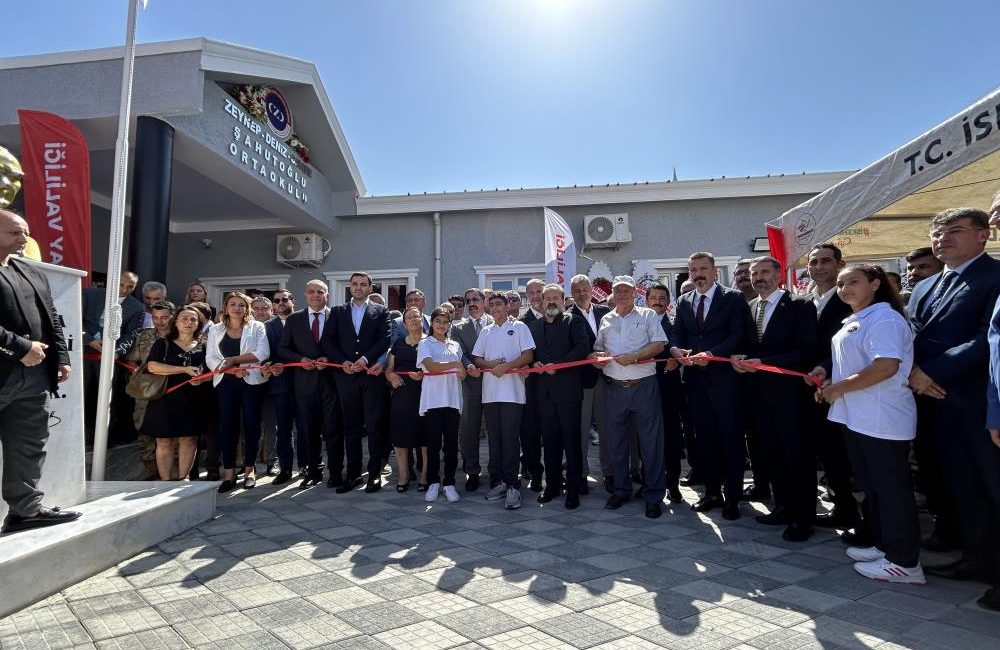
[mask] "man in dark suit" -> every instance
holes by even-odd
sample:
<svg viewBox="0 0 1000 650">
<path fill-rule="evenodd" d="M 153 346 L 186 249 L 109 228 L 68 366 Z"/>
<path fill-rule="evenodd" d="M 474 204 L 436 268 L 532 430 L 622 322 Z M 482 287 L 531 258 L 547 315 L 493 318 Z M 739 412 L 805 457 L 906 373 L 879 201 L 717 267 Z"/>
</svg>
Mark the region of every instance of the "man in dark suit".
<svg viewBox="0 0 1000 650">
<path fill-rule="evenodd" d="M 591 366 L 582 366 L 580 370 L 580 379 L 583 391 L 583 397 L 581 413 L 581 433 L 582 467 L 581 494 L 586 494 L 589 490 L 587 482 L 590 471 L 588 460 L 589 435 L 592 421 L 596 421 L 600 438 L 599 455 L 605 489 L 610 495 L 614 491 L 614 478 L 613 469 L 605 440 L 604 404 L 603 389 L 604 385 L 602 372 L 598 368 Z M 571 290 L 575 305 L 570 310 L 572 314 L 582 319 L 587 325 L 588 343 L 592 351 L 601 320 L 610 310 L 607 306 L 593 304 L 592 299 L 592 284 L 587 276 L 582 274 L 571 277 Z M 630 469 L 633 474 L 638 470 L 636 462 Z"/>
<path fill-rule="evenodd" d="M 340 489 L 343 485 L 342 472 L 344 457 L 344 433 L 337 425 L 337 393 L 334 383 L 334 369 L 317 364 L 328 360 L 321 346 L 322 337 L 331 327 L 331 310 L 327 307 L 328 286 L 320 280 L 311 280 L 306 284 L 305 293 L 307 308 L 290 314 L 282 330 L 276 360 L 287 363 L 301 362 L 314 365 L 292 368 L 294 403 L 299 415 L 299 423 L 305 431 L 307 439 L 307 471 L 299 487 L 306 488 L 323 480 L 321 455 L 323 442 L 326 442 L 328 477 L 327 487 Z M 287 467 L 281 459 L 282 474 L 291 467 L 290 448 Z M 300 446 L 299 462 L 302 463 L 302 450 Z"/>
<path fill-rule="evenodd" d="M 539 493 L 542 489 L 543 470 L 542 455 L 542 438 L 538 423 L 540 410 L 532 386 L 535 379 L 534 375 L 526 375 L 525 380 L 526 401 L 522 413 L 520 436 L 522 455 L 522 466 L 529 476 L 529 489 Z M 515 317 L 526 325 L 543 318 L 542 307 L 542 292 L 546 282 L 539 279 L 530 279 L 525 286 L 525 299 L 528 305 L 523 314 Z"/>
<path fill-rule="evenodd" d="M 987 398 L 987 426 L 991 440 L 995 448 L 993 452 L 995 456 L 1000 454 L 1000 299 L 993 311 L 988 333 L 990 356 L 988 393 Z M 992 588 L 985 593 L 977 602 L 985 608 L 1000 612 L 1000 578 L 995 578 Z M 1000 192 L 994 198 L 990 211 L 990 226 L 995 227 L 1000 226 Z"/>
<path fill-rule="evenodd" d="M 762 460 L 772 484 L 774 507 L 769 514 L 756 517 L 758 522 L 771 525 L 787 525 L 782 537 L 787 541 L 806 541 L 813 533 L 816 479 L 813 447 L 803 421 L 813 392 L 796 377 L 757 371 L 744 364 L 744 360 L 776 366 L 805 373 L 814 368 L 816 357 L 817 320 L 815 307 L 809 299 L 794 298 L 779 286 L 782 278 L 781 264 L 772 257 L 761 257 L 752 261 L 750 268 L 753 285 L 758 295 L 749 305 L 754 319 L 754 328 L 747 354 L 734 356 L 733 367 L 738 373 L 753 373 L 750 385 L 756 434 L 762 447 Z"/>
<path fill-rule="evenodd" d="M 362 456 L 361 437 L 367 431 L 369 459 L 367 492 L 377 492 L 381 487 L 381 471 L 387 460 L 389 451 L 388 436 L 382 424 L 382 395 L 385 391 L 382 377 L 369 374 L 369 365 L 376 363 L 389 347 L 390 325 L 387 307 L 370 302 L 368 298 L 372 291 L 372 279 L 366 272 L 355 272 L 350 277 L 350 301 L 331 310 L 328 326 L 323 333 L 321 347 L 325 356 L 333 363 L 344 364 L 344 368 L 335 370 L 335 381 L 344 417 L 347 458 L 346 480 L 337 492 L 347 492 L 362 484 L 361 474 Z"/>
<path fill-rule="evenodd" d="M 582 453 L 579 421 L 583 396 L 579 369 L 575 367 L 558 371 L 552 370 L 536 374 L 527 390 L 533 391 L 538 413 L 536 425 L 540 428 L 544 446 L 545 490 L 538 498 L 539 503 L 546 503 L 561 494 L 563 457 L 565 451 L 566 481 L 566 509 L 575 509 L 579 504 L 579 487 L 581 480 Z M 587 325 L 582 319 L 564 311 L 564 291 L 559 284 L 544 285 L 542 299 L 543 317 L 528 324 L 535 346 L 533 367 L 539 367 L 585 359 L 592 349 L 587 334 Z"/>
<path fill-rule="evenodd" d="M 705 495 L 691 507 L 699 513 L 723 506 L 723 518 L 734 520 L 739 518 L 739 503 L 742 493 L 745 450 L 739 418 L 740 394 L 739 376 L 730 365 L 700 358 L 709 355 L 724 357 L 745 353 L 752 325 L 746 300 L 742 292 L 725 288 L 718 284 L 714 256 L 704 251 L 689 256 L 688 274 L 696 289 L 680 297 L 670 337 L 670 354 L 686 366 L 684 379 L 688 392 L 690 414 L 698 446 L 699 470 L 705 482 Z M 723 483 L 725 487 L 725 502 L 722 496 Z"/>
<path fill-rule="evenodd" d="M 956 579 L 977 579 L 997 582 L 1000 557 L 1000 456 L 985 430 L 989 355 L 987 333 L 994 305 L 1000 292 L 1000 262 L 986 255 L 984 248 L 990 236 L 987 213 L 973 208 L 954 208 L 937 215 L 931 222 L 931 244 L 935 255 L 946 265 L 943 271 L 917 284 L 907 305 L 914 332 L 914 364 L 908 381 L 918 400 L 918 436 L 929 440 L 950 508 L 958 524 L 963 553 L 961 559 L 948 565 L 924 567 L 927 574 Z"/>
<path fill-rule="evenodd" d="M 0 532 L 7 533 L 72 521 L 81 513 L 45 507 L 41 504 L 44 494 L 37 489 L 45 454 L 44 446 L 49 436 L 47 402 L 49 393 L 56 394 L 59 383 L 66 380 L 70 373 L 70 361 L 59 315 L 54 306 L 46 278 L 29 264 L 17 258 L 28 241 L 29 227 L 25 220 L 11 211 L 0 210 L 0 443 L 3 459 L 2 497 L 10 508 Z"/>
<path fill-rule="evenodd" d="M 271 484 L 281 485 L 291 480 L 293 457 L 292 432 L 296 419 L 294 380 L 295 373 L 290 368 L 288 372 L 281 366 L 280 346 L 287 321 L 294 311 L 294 297 L 290 291 L 281 288 L 272 294 L 273 316 L 265 325 L 271 356 L 266 365 L 270 367 L 269 371 L 268 392 L 273 413 L 273 437 L 276 441 L 276 451 L 279 467 L 279 471 Z M 298 444 L 298 459 L 300 468 L 308 467 L 308 458 L 307 447 Z"/>
<path fill-rule="evenodd" d="M 822 462 L 828 490 L 831 494 L 834 506 L 832 512 L 816 515 L 813 523 L 818 526 L 843 529 L 855 528 L 856 542 L 865 542 L 866 530 L 857 528 L 861 522 L 856 501 L 852 490 L 851 471 L 842 431 L 839 425 L 828 420 L 829 404 L 823 401 L 809 400 L 813 405 L 806 411 L 811 414 L 818 456 Z M 841 251 L 835 244 L 821 243 L 814 246 L 808 253 L 808 266 L 810 277 L 814 284 L 812 300 L 818 315 L 816 342 L 817 367 L 823 367 L 828 377 L 832 375 L 832 337 L 841 329 L 843 320 L 851 314 L 851 307 L 842 301 L 837 293 L 836 285 L 837 275 L 845 265 Z M 866 547 L 872 544 L 855 543 L 851 545 Z"/>
<path fill-rule="evenodd" d="M 478 489 L 480 482 L 481 465 L 480 456 L 480 435 L 483 419 L 482 394 L 482 378 L 473 360 L 472 352 L 482 330 L 493 322 L 492 317 L 485 313 L 485 295 L 481 289 L 471 288 L 465 292 L 464 297 L 469 316 L 452 327 L 451 337 L 458 342 L 462 350 L 462 362 L 467 370 L 466 379 L 462 382 L 463 396 L 461 447 L 463 462 L 463 470 L 467 476 L 465 491 L 470 492 Z"/>
<path fill-rule="evenodd" d="M 678 503 L 684 500 L 679 488 L 679 482 L 684 445 L 680 405 L 685 398 L 677 360 L 669 360 L 656 363 L 656 375 L 660 390 L 661 409 L 663 416 L 665 476 L 668 496 L 672 502 Z M 671 326 L 667 313 L 670 302 L 669 287 L 660 283 L 655 283 L 646 290 L 646 306 L 653 310 L 658 316 L 665 334 L 669 337 Z"/>
</svg>

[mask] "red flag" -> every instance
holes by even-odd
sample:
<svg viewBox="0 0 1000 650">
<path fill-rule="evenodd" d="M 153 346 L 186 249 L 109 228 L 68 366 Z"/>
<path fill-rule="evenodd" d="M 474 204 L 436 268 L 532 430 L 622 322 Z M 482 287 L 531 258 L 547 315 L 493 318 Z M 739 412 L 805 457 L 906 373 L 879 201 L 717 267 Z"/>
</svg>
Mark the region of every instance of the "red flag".
<svg viewBox="0 0 1000 650">
<path fill-rule="evenodd" d="M 37 242 L 44 262 L 80 269 L 89 273 L 91 269 L 91 233 L 89 152 L 86 140 L 76 127 L 66 119 L 50 113 L 28 110 L 19 110 L 21 141 L 21 159 L 24 175 L 23 183 L 26 217 L 33 237 Z M 85 286 L 89 285 L 89 276 L 83 280 Z"/>
<path fill-rule="evenodd" d="M 770 252 L 770 255 L 780 263 L 783 272 L 786 270 L 789 262 L 787 259 L 787 250 L 784 239 L 784 234 L 781 228 L 767 224 L 766 229 Z"/>
</svg>

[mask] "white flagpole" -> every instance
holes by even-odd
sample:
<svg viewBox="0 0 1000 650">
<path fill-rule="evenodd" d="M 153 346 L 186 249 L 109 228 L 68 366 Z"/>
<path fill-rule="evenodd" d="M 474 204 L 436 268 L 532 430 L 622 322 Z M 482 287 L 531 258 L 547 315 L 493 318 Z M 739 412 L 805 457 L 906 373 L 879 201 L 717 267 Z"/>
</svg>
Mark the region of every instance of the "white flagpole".
<svg viewBox="0 0 1000 650">
<path fill-rule="evenodd" d="M 105 308 L 94 442 L 92 457 L 91 481 L 104 480 L 106 462 L 112 381 L 114 369 L 116 341 L 119 337 L 122 317 L 118 296 L 123 251 L 124 211 L 128 173 L 129 132 L 135 51 L 135 31 L 138 0 L 128 0 L 128 15 L 123 67 L 111 214 L 111 227 L 108 252 Z"/>
</svg>

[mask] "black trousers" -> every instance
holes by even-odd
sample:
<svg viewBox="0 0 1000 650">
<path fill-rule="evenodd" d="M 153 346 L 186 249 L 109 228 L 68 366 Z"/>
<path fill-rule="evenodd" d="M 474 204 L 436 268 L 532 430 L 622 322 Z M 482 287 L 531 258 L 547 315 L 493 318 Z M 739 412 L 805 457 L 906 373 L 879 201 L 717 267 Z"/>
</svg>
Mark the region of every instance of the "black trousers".
<svg viewBox="0 0 1000 650">
<path fill-rule="evenodd" d="M 261 430 L 261 411 L 266 389 L 266 384 L 250 385 L 240 378 L 226 374 L 216 388 L 219 419 L 219 438 L 222 450 L 223 468 L 228 469 L 235 469 L 237 460 L 242 460 L 241 467 L 255 467 Z M 236 459 L 241 424 L 244 431 L 244 454 L 242 459 Z"/>
<path fill-rule="evenodd" d="M 735 389 L 727 395 L 720 394 L 727 387 L 717 387 L 700 380 L 694 381 L 688 378 L 688 391 L 691 420 L 694 427 L 698 451 L 697 470 L 705 482 L 706 496 L 721 496 L 724 483 L 726 498 L 738 502 L 742 495 L 745 458 L 745 445 L 738 412 L 739 401 Z M 693 373 L 702 371 L 695 366 L 684 370 Z"/>
<path fill-rule="evenodd" d="M 336 385 L 344 420 L 344 443 L 346 451 L 346 476 L 349 481 L 360 477 L 363 457 L 361 439 L 367 432 L 369 457 L 368 466 L 369 481 L 379 480 L 389 452 L 389 443 L 387 433 L 382 421 L 383 409 L 382 399 L 385 393 L 384 379 L 363 373 L 348 374 L 339 372 L 336 377 Z"/>
<path fill-rule="evenodd" d="M 344 463 L 344 438 L 343 431 L 338 425 L 338 404 L 336 387 L 325 378 L 319 378 L 314 390 L 309 392 L 301 391 L 294 397 L 301 425 L 306 433 L 305 466 L 314 477 L 321 473 L 323 444 L 326 443 L 327 466 L 331 478 L 337 480 L 341 479 Z M 300 467 L 303 462 L 303 453 L 299 452 Z M 315 371 L 296 370 L 296 372 L 319 372 Z M 282 470 L 287 468 L 282 464 Z"/>
<path fill-rule="evenodd" d="M 774 463 L 768 459 L 768 451 L 769 445 L 766 440 L 766 432 L 758 432 L 758 418 L 755 411 L 761 407 L 756 403 L 756 393 L 754 385 L 756 377 L 752 375 L 743 375 L 739 377 L 740 383 L 740 425 L 745 437 L 747 455 L 750 461 L 754 487 L 768 488 L 772 485 L 773 479 L 770 468 Z"/>
<path fill-rule="evenodd" d="M 526 402 L 524 406 L 520 428 L 520 442 L 522 454 L 522 459 L 528 475 L 531 480 L 541 480 L 543 476 L 542 453 L 542 443 L 541 432 L 539 428 L 539 402 L 533 394 L 532 377 L 528 376 L 525 383 L 526 397 Z"/>
<path fill-rule="evenodd" d="M 544 447 L 544 468 L 546 485 L 545 491 L 554 494 L 561 492 L 563 458 L 565 454 L 567 494 L 578 494 L 581 480 L 582 454 L 580 428 L 582 401 L 558 402 L 546 398 L 538 400 L 539 424 Z"/>
<path fill-rule="evenodd" d="M 684 441 L 681 416 L 681 402 L 685 399 L 679 372 L 675 371 L 668 373 L 658 373 L 657 378 L 659 386 L 661 407 L 663 420 L 664 442 L 664 459 L 665 475 L 667 487 L 677 487 L 680 476 L 681 466 L 681 460 L 684 454 Z"/>
<path fill-rule="evenodd" d="M 461 417 L 461 448 L 463 463 L 463 471 L 469 476 L 477 476 L 481 473 L 480 450 L 480 435 L 483 423 L 483 410 L 481 381 L 472 384 L 468 377 L 463 383 L 463 411 Z"/>
<path fill-rule="evenodd" d="M 0 446 L 3 458 L 2 487 L 2 496 L 12 514 L 22 516 L 32 516 L 37 513 L 44 495 L 38 488 L 44 461 L 46 456 L 45 445 L 49 437 L 48 382 L 46 363 L 28 368 L 17 363 L 12 369 L 6 380 L 0 387 Z"/>
<path fill-rule="evenodd" d="M 848 456 L 842 426 L 827 419 L 829 404 L 814 404 L 811 408 L 817 453 L 822 463 L 827 482 L 827 486 L 832 493 L 834 508 L 834 513 L 856 523 L 860 519 L 856 500 L 852 491 L 851 466 Z"/>
<path fill-rule="evenodd" d="M 927 500 L 927 508 L 936 519 L 935 524 L 936 530 L 953 539 L 958 539 L 961 535 L 958 522 L 959 516 L 952 506 L 953 502 L 945 482 L 945 475 L 949 468 L 938 454 L 937 431 L 939 427 L 945 426 L 944 431 L 950 431 L 949 414 L 953 409 L 944 404 L 950 401 L 947 397 L 943 400 L 922 396 L 916 396 L 918 419 L 914 451 L 919 471 L 921 485 Z"/>
<path fill-rule="evenodd" d="M 763 463 L 772 486 L 775 509 L 783 509 L 790 521 L 806 526 L 811 526 L 815 516 L 816 488 L 815 454 L 810 436 L 803 425 L 806 409 L 811 406 L 805 401 L 811 398 L 811 393 L 798 378 L 772 377 L 753 377 L 754 433 L 761 448 L 759 462 Z M 758 476 L 755 470 L 755 485 Z"/>
<path fill-rule="evenodd" d="M 428 409 L 424 415 L 427 440 L 427 484 L 439 483 L 443 486 L 455 485 L 455 475 L 458 463 L 458 434 L 460 415 L 458 409 L 447 407 Z M 442 446 L 444 453 L 444 470 L 442 475 L 440 471 Z"/>
<path fill-rule="evenodd" d="M 523 416 L 524 405 L 510 402 L 489 402 L 483 404 L 488 436 L 489 455 L 488 470 L 490 475 L 491 487 L 502 481 L 509 487 L 520 489 L 519 469 L 520 449 L 520 426 Z"/>
<path fill-rule="evenodd" d="M 864 516 L 877 548 L 884 552 L 889 561 L 906 568 L 915 567 L 919 561 L 920 530 L 909 465 L 910 442 L 880 439 L 854 432 L 841 424 L 852 469 L 856 480 L 862 484 L 866 496 Z"/>
</svg>

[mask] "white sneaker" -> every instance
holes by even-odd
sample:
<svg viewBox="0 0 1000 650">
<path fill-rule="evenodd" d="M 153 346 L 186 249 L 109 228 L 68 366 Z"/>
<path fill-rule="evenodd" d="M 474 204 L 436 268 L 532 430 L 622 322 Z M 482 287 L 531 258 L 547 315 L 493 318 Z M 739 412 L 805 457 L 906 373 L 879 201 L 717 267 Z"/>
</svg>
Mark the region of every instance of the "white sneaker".
<svg viewBox="0 0 1000 650">
<path fill-rule="evenodd" d="M 845 554 L 851 559 L 857 562 L 872 562 L 884 558 L 885 554 L 877 548 L 873 546 L 871 547 L 848 547 Z"/>
<path fill-rule="evenodd" d="M 441 487 L 440 483 L 434 483 L 429 486 L 425 494 L 425 502 L 436 502 L 439 496 L 440 489 Z"/>
<path fill-rule="evenodd" d="M 502 481 L 489 490 L 485 497 L 486 500 L 498 500 L 504 498 L 507 492 L 507 485 Z"/>
<path fill-rule="evenodd" d="M 446 498 L 448 502 L 453 503 L 458 502 L 460 499 L 459 493 L 457 491 L 454 485 L 449 485 L 444 487 L 444 493 Z"/>
<path fill-rule="evenodd" d="M 513 510 L 521 507 L 521 490 L 511 487 L 507 489 L 505 503 L 505 508 Z"/>
<path fill-rule="evenodd" d="M 871 579 L 887 582 L 913 584 L 926 584 L 924 572 L 919 564 L 912 568 L 905 568 L 891 562 L 883 557 L 883 558 L 869 562 L 855 562 L 854 569 L 861 575 Z"/>
</svg>

